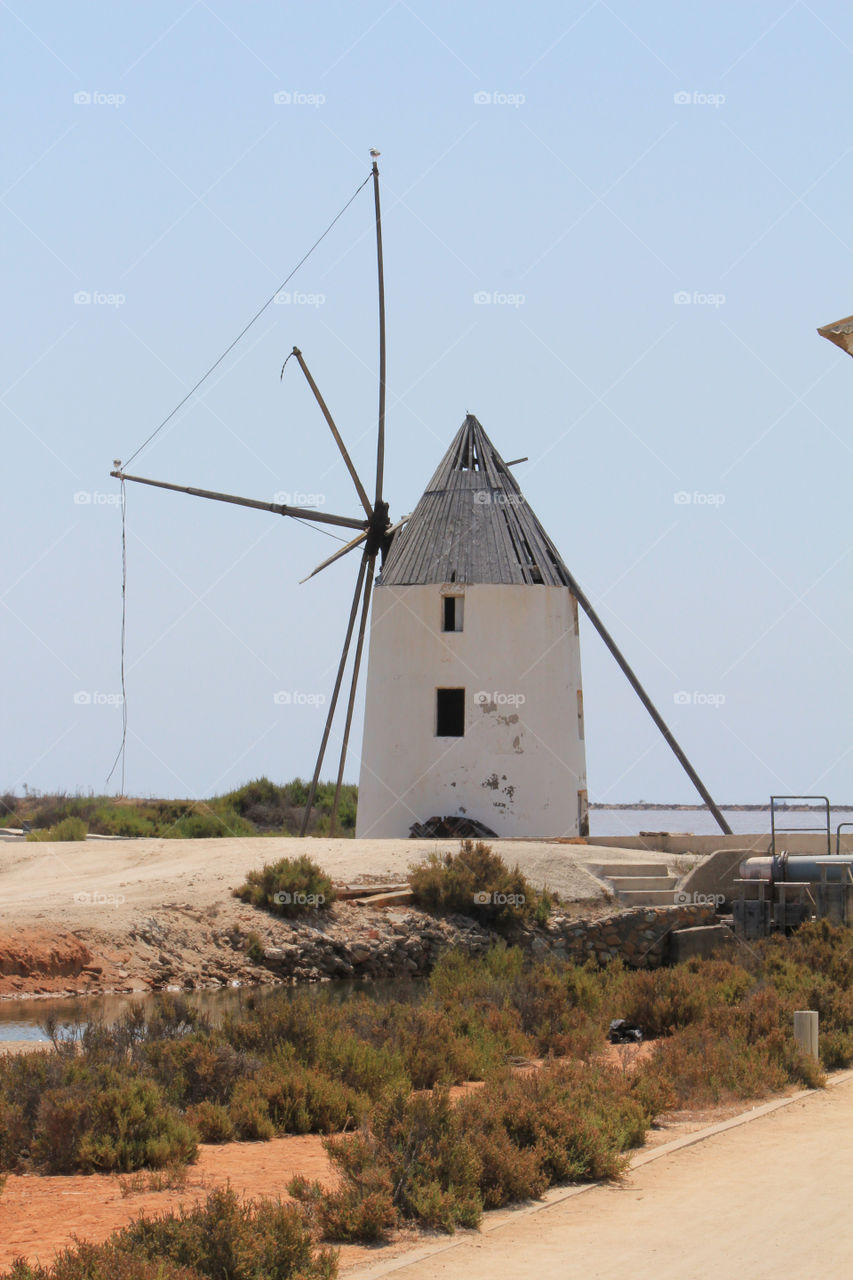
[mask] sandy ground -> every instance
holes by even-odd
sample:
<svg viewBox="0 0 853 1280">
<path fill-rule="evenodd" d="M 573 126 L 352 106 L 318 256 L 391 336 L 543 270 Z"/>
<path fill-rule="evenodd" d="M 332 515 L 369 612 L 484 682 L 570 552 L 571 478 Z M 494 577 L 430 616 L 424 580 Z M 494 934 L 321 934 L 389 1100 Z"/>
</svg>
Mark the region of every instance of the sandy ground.
<svg viewBox="0 0 853 1280">
<path fill-rule="evenodd" d="M 409 866 L 428 852 L 458 847 L 458 842 L 441 841 L 260 838 L 198 840 L 104 840 L 75 843 L 0 841 L 0 923 L 26 924 L 50 921 L 52 925 L 73 929 L 102 926 L 105 919 L 120 924 L 172 901 L 189 902 L 200 912 L 229 900 L 231 888 L 242 882 L 248 870 L 285 856 L 294 857 L 307 852 L 336 882 L 404 880 Z M 490 841 L 511 864 L 517 861 L 532 883 L 548 886 L 570 901 L 599 897 L 603 885 L 587 867 L 609 861 L 650 861 L 649 853 L 546 841 L 495 841 Z M 673 861 L 668 855 L 653 855 L 655 861 Z"/>
</svg>

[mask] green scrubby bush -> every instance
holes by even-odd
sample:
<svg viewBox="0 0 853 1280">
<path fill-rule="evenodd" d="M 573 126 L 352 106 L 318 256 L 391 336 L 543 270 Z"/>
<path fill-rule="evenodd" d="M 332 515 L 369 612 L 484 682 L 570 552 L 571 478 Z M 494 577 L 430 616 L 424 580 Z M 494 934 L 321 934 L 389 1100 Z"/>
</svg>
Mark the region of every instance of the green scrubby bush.
<svg viewBox="0 0 853 1280">
<path fill-rule="evenodd" d="M 282 916 L 295 916 L 308 910 L 328 908 L 335 899 L 335 891 L 331 880 L 306 853 L 296 858 L 283 858 L 274 863 L 265 864 L 261 870 L 249 872 L 243 885 L 233 891 L 240 900 Z"/>
<path fill-rule="evenodd" d="M 361 1125 L 366 1145 L 392 1151 L 378 1163 L 398 1188 L 404 1126 L 411 1121 L 425 1162 L 405 1204 L 395 1198 L 395 1211 L 444 1225 L 465 1221 L 477 1196 L 487 1204 L 559 1176 L 578 1176 L 587 1166 L 605 1173 L 646 1122 L 672 1106 L 759 1097 L 791 1083 L 822 1084 L 821 1067 L 798 1053 L 791 1030 L 795 1008 L 820 1010 L 822 1067 L 845 1065 L 853 1056 L 853 1010 L 848 930 L 806 925 L 794 938 L 759 943 L 741 962 L 696 960 L 652 973 L 630 971 L 617 962 L 604 969 L 555 961 L 533 965 L 520 949 L 499 944 L 477 960 L 449 950 L 417 991 L 363 992 L 340 1003 L 328 988 L 247 996 L 243 1008 L 214 1028 L 181 996 L 135 1005 L 110 1026 L 91 1019 L 68 1045 L 54 1029 L 54 1052 L 0 1059 L 0 1171 L 128 1170 L 192 1159 L 197 1140 L 266 1139 L 286 1131 L 331 1133 Z M 441 1150 L 435 1114 L 400 1109 L 413 1092 L 474 1079 L 484 1080 L 493 1118 L 489 1119 L 466 1097 L 452 1113 L 466 1117 L 484 1169 L 470 1186 L 464 1162 L 457 1164 L 455 1120 Z M 635 1019 L 660 1038 L 650 1058 L 635 1063 L 626 1049 L 621 1092 L 599 1070 L 609 1021 L 616 1016 Z M 356 1190 L 350 1185 L 327 1219 L 348 1223 L 352 1232 L 376 1230 L 383 1217 L 382 1180 L 367 1180 L 365 1162 Z M 571 1088 L 546 1068 L 538 1085 L 510 1086 L 506 1065 L 551 1054 L 570 1058 Z M 589 1080 L 608 1102 L 603 1111 L 584 1091 Z M 458 1204 L 450 1193 L 461 1178 Z"/>
<path fill-rule="evenodd" d="M 202 1280 L 202 1273 L 196 1270 L 176 1265 L 162 1258 L 153 1260 L 131 1254 L 109 1242 L 97 1245 L 86 1242 L 79 1242 L 59 1253 L 52 1263 L 43 1265 L 18 1259 L 0 1280 Z"/>
<path fill-rule="evenodd" d="M 219 1144 L 228 1143 L 235 1138 L 235 1129 L 227 1108 L 220 1104 L 209 1100 L 205 1100 L 187 1107 L 186 1116 L 187 1122 L 196 1130 L 202 1143 Z"/>
<path fill-rule="evenodd" d="M 234 811 L 225 810 L 224 812 L 198 811 L 181 816 L 170 826 L 160 833 L 162 837 L 178 839 L 215 838 L 238 836 L 251 836 L 255 834 L 253 826 Z"/>
<path fill-rule="evenodd" d="M 430 853 L 420 863 L 410 868 L 409 880 L 417 905 L 436 914 L 461 914 L 474 918 L 495 929 L 507 929 L 536 914 L 542 903 L 547 904 L 550 900 L 536 891 L 525 878 L 518 867 L 510 869 L 502 857 L 481 841 L 464 840 L 458 853 Z"/>
<path fill-rule="evenodd" d="M 43 796 L 30 791 L 21 799 L 10 793 L 0 796 L 0 825 L 19 826 L 26 821 L 41 833 L 72 816 L 86 823 L 91 833 L 123 837 L 195 838 L 228 835 L 291 835 L 299 831 L 309 788 L 301 778 L 281 785 L 261 777 L 232 792 L 206 800 L 172 799 L 140 799 L 56 794 Z M 318 834 L 328 830 L 336 783 L 327 782 L 318 784 L 307 833 Z M 341 792 L 338 813 L 337 834 L 354 835 L 358 788 L 346 785 Z M 38 834 L 33 839 L 48 839 L 47 834 Z"/>
<path fill-rule="evenodd" d="M 551 1184 L 618 1178 L 625 1167 L 627 1150 L 642 1143 L 650 1119 L 629 1078 L 612 1068 L 571 1063 L 549 1065 L 527 1077 L 506 1072 L 454 1104 L 444 1089 L 425 1096 L 397 1094 L 373 1109 L 368 1126 L 357 1134 L 326 1140 L 326 1148 L 341 1177 L 340 1186 L 331 1192 L 297 1178 L 288 1189 L 307 1206 L 323 1232 L 334 1240 L 376 1240 L 401 1219 L 413 1219 L 424 1225 L 450 1232 L 458 1226 L 476 1227 L 483 1210 L 538 1196 Z"/>
<path fill-rule="evenodd" d="M 231 1188 L 214 1190 L 201 1205 L 156 1216 L 142 1215 L 102 1244 L 75 1243 L 47 1267 L 18 1262 L 0 1280 L 334 1280 L 337 1274 L 337 1252 L 316 1247 L 303 1213 L 294 1205 L 271 1200 L 242 1201 Z"/>
<path fill-rule="evenodd" d="M 32 830 L 26 836 L 27 841 L 60 841 L 65 842 L 86 841 L 88 829 L 86 822 L 75 816 L 68 816 L 49 828 Z"/>
<path fill-rule="evenodd" d="M 164 1258 L 175 1264 L 190 1267 L 211 1280 L 332 1280 L 337 1273 L 337 1255 L 330 1250 L 317 1250 L 303 1215 L 295 1205 L 271 1200 L 242 1201 L 231 1188 L 213 1191 L 204 1203 L 192 1209 L 184 1209 L 154 1217 L 142 1216 L 113 1237 L 119 1247 L 154 1260 Z"/>
<path fill-rule="evenodd" d="M 33 1167 L 47 1173 L 108 1171 L 130 1172 L 143 1167 L 157 1168 L 195 1160 L 197 1148 L 196 1132 L 165 1099 L 155 1080 L 145 1078 L 126 1064 L 121 1069 L 68 1054 L 34 1053 L 17 1058 L 0 1059 L 0 1168 L 10 1170 Z"/>
</svg>

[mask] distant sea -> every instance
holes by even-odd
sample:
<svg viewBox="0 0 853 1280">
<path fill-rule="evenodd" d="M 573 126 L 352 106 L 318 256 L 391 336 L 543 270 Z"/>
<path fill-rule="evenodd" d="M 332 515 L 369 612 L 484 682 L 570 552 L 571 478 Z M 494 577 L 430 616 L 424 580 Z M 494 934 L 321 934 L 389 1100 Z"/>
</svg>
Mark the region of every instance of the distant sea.
<svg viewBox="0 0 853 1280">
<path fill-rule="evenodd" d="M 634 836 L 643 831 L 663 831 L 704 835 L 717 834 L 719 828 L 713 816 L 706 809 L 594 808 L 590 810 L 590 833 L 594 836 Z M 735 834 L 750 834 L 770 831 L 770 808 L 759 810 L 732 810 L 721 806 L 721 811 Z M 822 812 L 795 810 L 789 810 L 777 816 L 777 825 L 800 828 L 817 827 L 822 821 Z M 832 808 L 831 813 L 831 828 L 834 848 L 835 831 L 839 822 L 853 822 L 853 808 Z"/>
</svg>

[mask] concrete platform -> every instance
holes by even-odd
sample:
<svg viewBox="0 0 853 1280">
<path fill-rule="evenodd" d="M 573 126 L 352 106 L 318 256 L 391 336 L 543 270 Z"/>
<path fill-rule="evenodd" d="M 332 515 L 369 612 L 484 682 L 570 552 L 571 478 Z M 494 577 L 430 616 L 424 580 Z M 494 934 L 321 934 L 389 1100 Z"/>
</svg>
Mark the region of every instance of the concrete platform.
<svg viewBox="0 0 853 1280">
<path fill-rule="evenodd" d="M 690 927 L 673 932 L 670 939 L 670 958 L 675 964 L 696 956 L 707 959 L 714 955 L 732 948 L 736 945 L 734 937 L 730 929 L 721 924 Z"/>
</svg>

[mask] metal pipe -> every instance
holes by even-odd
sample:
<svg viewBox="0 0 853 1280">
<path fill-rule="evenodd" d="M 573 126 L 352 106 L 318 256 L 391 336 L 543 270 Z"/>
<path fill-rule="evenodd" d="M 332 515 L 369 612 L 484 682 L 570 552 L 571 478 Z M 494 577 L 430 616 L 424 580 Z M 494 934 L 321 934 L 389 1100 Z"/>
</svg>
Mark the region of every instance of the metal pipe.
<svg viewBox="0 0 853 1280">
<path fill-rule="evenodd" d="M 824 878 L 830 882 L 839 882 L 848 879 L 853 872 L 853 854 L 812 857 L 782 853 L 774 856 L 756 856 L 745 859 L 740 865 L 739 874 L 741 879 L 777 884 L 790 882 L 803 883 L 818 883 Z"/>
</svg>

